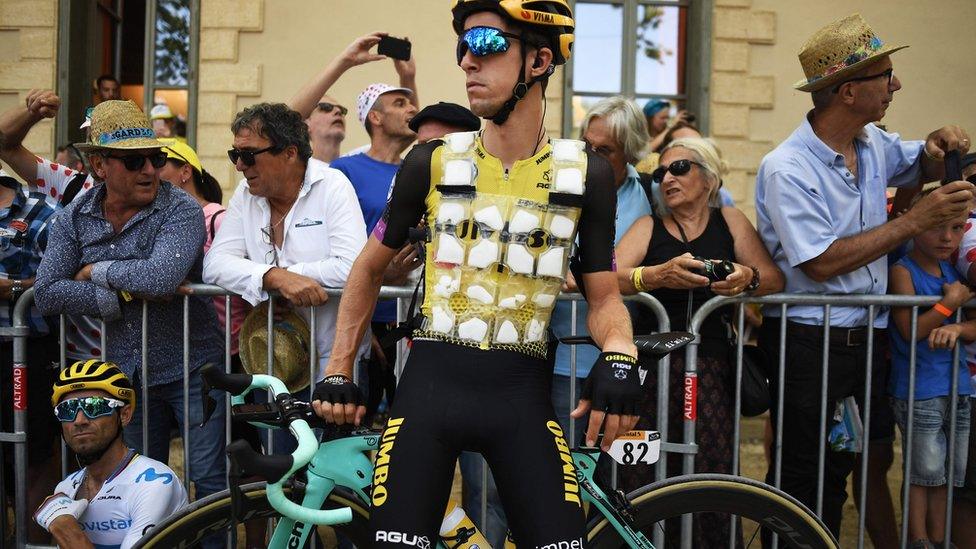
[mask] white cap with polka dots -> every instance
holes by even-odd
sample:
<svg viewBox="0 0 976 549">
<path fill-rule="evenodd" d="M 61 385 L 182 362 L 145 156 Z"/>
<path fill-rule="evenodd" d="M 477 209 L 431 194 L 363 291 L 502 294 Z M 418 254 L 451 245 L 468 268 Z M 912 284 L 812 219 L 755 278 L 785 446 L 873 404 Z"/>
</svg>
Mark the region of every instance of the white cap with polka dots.
<svg viewBox="0 0 976 549">
<path fill-rule="evenodd" d="M 410 88 L 396 87 L 383 83 L 374 83 L 366 87 L 358 96 L 357 103 L 358 117 L 361 123 L 365 125 L 367 114 L 372 108 L 378 97 L 386 93 L 397 91 L 402 92 L 411 96 L 413 92 Z"/>
</svg>

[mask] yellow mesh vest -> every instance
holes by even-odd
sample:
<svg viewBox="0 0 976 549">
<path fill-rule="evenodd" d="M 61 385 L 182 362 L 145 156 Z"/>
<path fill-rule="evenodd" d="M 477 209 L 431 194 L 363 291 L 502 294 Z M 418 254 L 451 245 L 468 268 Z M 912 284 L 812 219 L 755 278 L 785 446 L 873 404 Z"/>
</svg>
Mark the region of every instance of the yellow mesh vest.
<svg viewBox="0 0 976 549">
<path fill-rule="evenodd" d="M 543 359 L 546 355 L 546 335 L 552 309 L 565 275 L 574 245 L 585 183 L 586 159 L 581 140 L 554 140 L 531 158 L 517 161 L 506 174 L 500 161 L 486 153 L 475 131 L 446 135 L 444 144 L 433 152 L 431 162 L 432 187 L 426 199 L 427 223 L 432 237 L 427 245 L 425 272 L 424 325 L 414 336 L 485 349 L 507 349 Z"/>
</svg>

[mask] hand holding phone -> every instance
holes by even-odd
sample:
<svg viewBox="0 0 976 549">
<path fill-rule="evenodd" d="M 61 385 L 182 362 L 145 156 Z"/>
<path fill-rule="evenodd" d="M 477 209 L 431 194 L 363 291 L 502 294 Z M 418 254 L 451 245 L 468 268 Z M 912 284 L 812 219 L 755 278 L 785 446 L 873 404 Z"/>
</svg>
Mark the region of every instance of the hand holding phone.
<svg viewBox="0 0 976 549">
<path fill-rule="evenodd" d="M 409 60 L 411 56 L 411 44 L 408 40 L 387 36 L 383 36 L 378 43 L 377 53 L 381 55 L 385 55 L 394 59 L 403 60 Z"/>
<path fill-rule="evenodd" d="M 960 150 L 951 150 L 945 154 L 944 159 L 945 174 L 942 183 L 944 185 L 951 182 L 963 180 L 961 165 Z"/>
</svg>

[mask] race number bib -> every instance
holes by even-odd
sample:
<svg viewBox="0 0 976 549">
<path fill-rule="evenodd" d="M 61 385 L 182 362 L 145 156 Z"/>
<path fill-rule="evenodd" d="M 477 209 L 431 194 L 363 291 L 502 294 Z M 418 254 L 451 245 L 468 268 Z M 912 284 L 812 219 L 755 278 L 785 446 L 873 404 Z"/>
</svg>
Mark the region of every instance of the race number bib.
<svg viewBox="0 0 976 549">
<path fill-rule="evenodd" d="M 612 443 L 608 453 L 620 465 L 653 464 L 659 459 L 660 451 L 660 434 L 656 431 L 633 430 L 619 437 Z"/>
</svg>

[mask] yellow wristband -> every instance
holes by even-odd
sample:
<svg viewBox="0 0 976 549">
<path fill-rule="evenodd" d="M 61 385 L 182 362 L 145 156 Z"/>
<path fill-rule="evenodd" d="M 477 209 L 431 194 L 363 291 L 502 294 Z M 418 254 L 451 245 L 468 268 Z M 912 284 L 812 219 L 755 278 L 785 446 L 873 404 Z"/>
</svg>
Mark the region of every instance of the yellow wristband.
<svg viewBox="0 0 976 549">
<path fill-rule="evenodd" d="M 638 292 L 646 292 L 648 289 L 644 284 L 642 277 L 642 273 L 643 267 L 637 267 L 632 270 L 631 280 L 635 288 Z"/>
<path fill-rule="evenodd" d="M 940 302 L 939 302 L 932 306 L 935 311 L 944 316 L 948 318 L 952 315 L 954 311 L 948 308 Z"/>
</svg>

